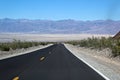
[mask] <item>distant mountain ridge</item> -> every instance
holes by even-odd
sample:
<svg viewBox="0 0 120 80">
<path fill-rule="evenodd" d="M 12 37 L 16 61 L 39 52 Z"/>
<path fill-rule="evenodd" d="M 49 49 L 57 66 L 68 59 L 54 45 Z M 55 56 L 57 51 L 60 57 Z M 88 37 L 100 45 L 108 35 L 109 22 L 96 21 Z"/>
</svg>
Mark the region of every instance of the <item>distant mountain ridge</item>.
<svg viewBox="0 0 120 80">
<path fill-rule="evenodd" d="M 120 31 L 120 21 L 107 20 L 103 20 L 89 21 L 78 21 L 69 19 L 67 20 L 61 20 L 57 21 L 49 20 L 36 20 L 20 19 L 10 19 L 6 18 L 4 19 L 0 19 L 0 33 L 7 33 L 5 32 L 10 33 L 35 33 L 52 34 L 71 34 L 69 33 L 76 34 L 83 33 L 88 34 L 86 33 L 93 34 L 115 34 Z"/>
</svg>

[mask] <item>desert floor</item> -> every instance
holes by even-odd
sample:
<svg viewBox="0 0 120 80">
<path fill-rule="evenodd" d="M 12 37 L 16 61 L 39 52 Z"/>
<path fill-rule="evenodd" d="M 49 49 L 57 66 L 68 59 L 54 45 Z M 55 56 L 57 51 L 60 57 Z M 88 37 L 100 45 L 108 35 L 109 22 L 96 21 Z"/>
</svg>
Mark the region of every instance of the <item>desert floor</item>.
<svg viewBox="0 0 120 80">
<path fill-rule="evenodd" d="M 25 34 L 15 33 L 17 34 L 13 33 L 0 33 L 0 42 L 10 42 L 14 40 L 14 39 L 24 41 L 39 41 L 44 42 L 42 41 L 47 42 L 47 41 L 50 42 L 61 42 L 74 40 L 78 40 L 85 39 L 89 37 L 94 37 L 92 36 L 97 37 L 105 37 L 114 36 L 112 35 L 106 35 L 92 34 Z"/>
</svg>

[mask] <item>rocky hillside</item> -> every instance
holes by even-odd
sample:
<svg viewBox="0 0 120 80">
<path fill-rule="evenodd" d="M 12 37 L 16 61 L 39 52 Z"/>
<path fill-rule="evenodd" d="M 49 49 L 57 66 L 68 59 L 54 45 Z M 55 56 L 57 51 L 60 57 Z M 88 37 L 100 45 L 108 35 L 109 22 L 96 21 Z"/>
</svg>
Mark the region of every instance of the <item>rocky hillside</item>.
<svg viewBox="0 0 120 80">
<path fill-rule="evenodd" d="M 6 18 L 4 19 L 0 19 L 0 32 L 5 33 L 3 32 L 17 33 L 15 32 L 20 33 L 61 33 L 65 34 L 76 33 L 83 33 L 100 34 L 116 34 L 120 29 L 120 21 L 107 20 L 103 20 L 89 21 L 78 21 L 69 19 L 67 20 L 51 21 L 53 20 L 36 20 L 20 19 L 10 19 Z"/>
</svg>

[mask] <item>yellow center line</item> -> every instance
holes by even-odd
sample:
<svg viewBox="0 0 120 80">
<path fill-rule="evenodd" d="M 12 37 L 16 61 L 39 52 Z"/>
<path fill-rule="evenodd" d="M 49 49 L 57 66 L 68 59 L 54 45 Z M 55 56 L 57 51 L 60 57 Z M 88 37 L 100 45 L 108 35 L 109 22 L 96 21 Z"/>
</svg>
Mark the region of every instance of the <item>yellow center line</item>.
<svg viewBox="0 0 120 80">
<path fill-rule="evenodd" d="M 11 80 L 19 80 L 19 79 L 18 75 L 17 77 L 15 77 Z"/>
<path fill-rule="evenodd" d="M 40 60 L 41 61 L 45 59 L 45 57 L 41 57 Z"/>
</svg>

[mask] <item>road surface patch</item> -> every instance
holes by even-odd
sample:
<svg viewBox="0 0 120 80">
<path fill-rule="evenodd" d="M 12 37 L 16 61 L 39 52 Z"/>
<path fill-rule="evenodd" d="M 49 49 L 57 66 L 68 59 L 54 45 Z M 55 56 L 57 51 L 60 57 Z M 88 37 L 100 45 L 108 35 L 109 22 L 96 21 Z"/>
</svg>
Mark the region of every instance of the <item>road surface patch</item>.
<svg viewBox="0 0 120 80">
<path fill-rule="evenodd" d="M 51 54 L 51 52 L 48 53 Z"/>
</svg>

